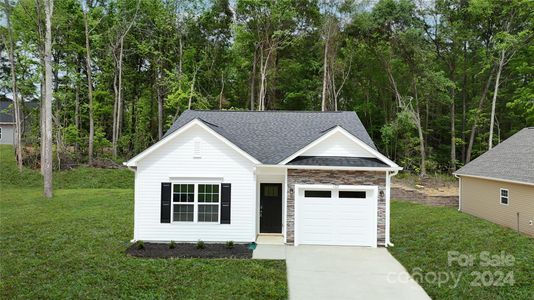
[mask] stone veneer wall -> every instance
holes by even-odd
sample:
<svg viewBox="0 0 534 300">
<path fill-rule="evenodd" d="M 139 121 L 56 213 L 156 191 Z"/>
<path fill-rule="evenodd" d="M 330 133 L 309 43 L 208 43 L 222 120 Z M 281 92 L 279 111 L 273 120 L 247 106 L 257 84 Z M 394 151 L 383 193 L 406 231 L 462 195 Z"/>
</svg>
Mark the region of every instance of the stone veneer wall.
<svg viewBox="0 0 534 300">
<path fill-rule="evenodd" d="M 289 192 L 294 189 L 295 184 L 322 184 L 345 185 L 374 185 L 378 186 L 378 192 L 377 225 L 378 223 L 377 234 L 377 243 L 381 246 L 385 246 L 385 196 L 386 176 L 385 172 L 354 171 L 336 170 L 321 170 L 299 169 L 288 169 L 287 178 L 288 190 L 287 199 L 287 243 L 294 244 L 294 226 L 295 192 L 291 193 Z"/>
</svg>

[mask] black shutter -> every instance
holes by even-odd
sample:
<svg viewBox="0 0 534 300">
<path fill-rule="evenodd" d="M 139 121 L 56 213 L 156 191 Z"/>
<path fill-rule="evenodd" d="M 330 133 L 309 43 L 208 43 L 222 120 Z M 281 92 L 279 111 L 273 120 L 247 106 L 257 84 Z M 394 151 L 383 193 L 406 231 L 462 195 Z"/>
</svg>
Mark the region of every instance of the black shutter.
<svg viewBox="0 0 534 300">
<path fill-rule="evenodd" d="M 161 185 L 161 213 L 160 222 L 163 223 L 170 223 L 171 219 L 171 183 L 169 182 L 162 182 Z"/>
<path fill-rule="evenodd" d="M 221 186 L 221 224 L 230 224 L 231 214 L 231 184 L 227 183 L 222 183 Z"/>
</svg>

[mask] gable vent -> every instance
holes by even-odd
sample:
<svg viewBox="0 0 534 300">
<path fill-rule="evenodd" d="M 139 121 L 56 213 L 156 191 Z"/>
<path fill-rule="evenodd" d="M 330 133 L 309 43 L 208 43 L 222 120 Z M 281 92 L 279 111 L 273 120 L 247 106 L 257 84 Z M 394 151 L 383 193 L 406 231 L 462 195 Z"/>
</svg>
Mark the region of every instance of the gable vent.
<svg viewBox="0 0 534 300">
<path fill-rule="evenodd" d="M 193 158 L 201 158 L 201 142 L 199 138 L 195 138 L 194 143 Z"/>
</svg>

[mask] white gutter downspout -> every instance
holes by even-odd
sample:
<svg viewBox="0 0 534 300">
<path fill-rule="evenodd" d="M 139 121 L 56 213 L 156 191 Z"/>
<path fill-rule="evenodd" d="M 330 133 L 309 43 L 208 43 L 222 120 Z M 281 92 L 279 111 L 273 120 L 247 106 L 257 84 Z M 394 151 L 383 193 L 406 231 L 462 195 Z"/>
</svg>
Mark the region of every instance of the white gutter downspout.
<svg viewBox="0 0 534 300">
<path fill-rule="evenodd" d="M 385 241 L 385 245 L 386 247 L 390 246 L 394 246 L 394 245 L 390 240 L 390 198 L 391 182 L 391 178 L 396 175 L 397 175 L 399 171 L 397 170 L 390 173 L 388 170 L 386 173 L 386 217 L 385 236 L 386 234 Z"/>
<path fill-rule="evenodd" d="M 461 177 L 456 174 L 453 174 L 455 178 L 459 179 L 459 183 L 458 200 L 458 211 L 461 211 L 461 194 L 462 190 L 461 181 Z"/>
</svg>

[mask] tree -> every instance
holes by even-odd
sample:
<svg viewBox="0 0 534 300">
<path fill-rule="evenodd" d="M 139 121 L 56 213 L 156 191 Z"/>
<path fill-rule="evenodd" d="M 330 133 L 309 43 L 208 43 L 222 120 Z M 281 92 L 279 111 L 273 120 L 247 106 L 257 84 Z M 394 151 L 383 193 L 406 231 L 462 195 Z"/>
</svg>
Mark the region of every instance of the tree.
<svg viewBox="0 0 534 300">
<path fill-rule="evenodd" d="M 6 20 L 8 32 L 9 58 L 11 69 L 12 92 L 13 98 L 14 110 L 13 110 L 15 125 L 15 146 L 16 158 L 19 169 L 19 171 L 22 171 L 23 162 L 22 143 L 22 135 L 21 104 L 19 99 L 17 87 L 16 70 L 14 52 L 14 39 L 13 32 L 11 24 L 11 6 L 8 1 L 9 0 L 4 0 L 5 9 L 6 15 Z"/>
<path fill-rule="evenodd" d="M 88 11 L 90 7 L 88 1 L 85 2 L 86 7 L 83 11 L 84 21 L 85 45 L 85 52 L 87 85 L 87 89 L 89 116 L 89 126 L 88 149 L 88 160 L 90 166 L 93 162 L 94 138 L 94 123 L 93 100 L 93 93 L 92 70 L 90 40 L 90 32 L 88 24 Z"/>
<path fill-rule="evenodd" d="M 52 174 L 53 164 L 52 133 L 52 109 L 53 87 L 52 76 L 53 78 L 52 69 L 52 21 L 51 23 L 54 7 L 54 0 L 45 0 L 45 22 L 46 26 L 45 33 L 45 46 L 44 55 L 45 67 L 44 65 L 45 73 L 45 102 L 44 106 L 45 134 L 46 135 L 44 149 L 44 196 L 47 198 L 51 198 L 53 194 L 52 189 Z"/>
</svg>

